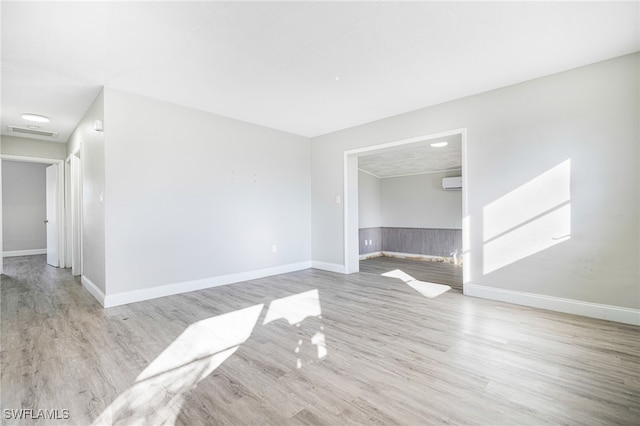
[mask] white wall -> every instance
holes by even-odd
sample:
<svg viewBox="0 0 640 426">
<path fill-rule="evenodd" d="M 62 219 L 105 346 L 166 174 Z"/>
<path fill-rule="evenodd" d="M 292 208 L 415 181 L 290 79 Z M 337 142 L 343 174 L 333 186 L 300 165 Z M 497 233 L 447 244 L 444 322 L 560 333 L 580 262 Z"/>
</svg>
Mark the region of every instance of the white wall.
<svg viewBox="0 0 640 426">
<path fill-rule="evenodd" d="M 358 189 L 359 219 L 359 228 L 372 228 L 382 226 L 381 193 L 381 179 L 360 170 L 358 176 L 358 181 L 359 185 Z"/>
<path fill-rule="evenodd" d="M 43 221 L 46 217 L 46 177 L 45 170 L 48 165 L 44 164 L 2 160 L 2 178 L 3 214 L 2 218 L 3 240 L 3 252 L 46 249 L 46 226 Z"/>
<path fill-rule="evenodd" d="M 215 282 L 216 277 L 310 262 L 310 139 L 180 106 L 107 88 L 105 92 L 106 178 L 105 198 L 106 222 L 107 296 L 172 285 L 172 289 L 188 288 L 193 281 L 201 280 Z M 277 253 L 272 253 L 272 245 L 277 245 Z"/>
<path fill-rule="evenodd" d="M 26 138 L 2 135 L 1 137 L 2 141 L 0 153 L 6 155 L 52 159 L 63 160 L 66 156 L 67 144 L 63 143 L 46 141 Z"/>
<path fill-rule="evenodd" d="M 386 178 L 380 180 L 382 227 L 391 227 L 421 228 L 444 229 L 462 229 L 462 191 L 443 191 L 441 182 L 443 177 L 460 176 L 460 171 L 449 171 L 445 172 Z"/>
<path fill-rule="evenodd" d="M 99 120 L 104 120 L 104 91 L 101 91 L 87 111 L 72 134 L 67 144 L 68 155 L 81 146 L 83 201 L 82 199 L 83 221 L 83 278 L 94 284 L 104 294 L 106 287 L 105 260 L 105 221 L 104 204 L 100 199 L 100 194 L 103 194 L 106 200 L 105 187 L 105 134 L 94 130 L 94 121 Z"/>
<path fill-rule="evenodd" d="M 633 54 L 513 86 L 431 107 L 312 139 L 312 253 L 314 261 L 343 264 L 343 210 L 333 203 L 335 195 L 343 193 L 344 151 L 461 128 L 467 128 L 467 191 L 469 216 L 465 219 L 470 251 L 465 262 L 465 283 L 496 290 L 543 295 L 559 298 L 632 308 L 640 308 L 639 271 L 639 199 L 640 195 L 639 154 L 639 54 Z M 516 250 L 502 250 L 510 255 L 530 245 L 541 234 L 534 232 L 531 239 L 522 238 L 522 233 L 546 222 L 569 211 L 567 236 L 554 232 L 564 230 L 547 226 L 554 234 L 543 236 L 555 245 L 512 261 L 495 270 L 486 268 L 487 252 L 497 236 L 485 237 L 485 225 L 495 224 L 495 207 L 500 207 L 508 229 L 499 232 L 514 238 Z M 549 176 L 565 178 L 557 187 L 568 188 L 570 208 L 545 205 L 549 199 L 528 191 Z M 562 164 L 560 174 L 547 172 Z M 568 159 L 570 163 L 569 173 L 563 173 Z M 511 205 L 507 202 L 518 198 L 522 201 Z M 526 199 L 542 201 L 527 205 Z M 535 211 L 541 205 L 545 211 Z"/>
</svg>

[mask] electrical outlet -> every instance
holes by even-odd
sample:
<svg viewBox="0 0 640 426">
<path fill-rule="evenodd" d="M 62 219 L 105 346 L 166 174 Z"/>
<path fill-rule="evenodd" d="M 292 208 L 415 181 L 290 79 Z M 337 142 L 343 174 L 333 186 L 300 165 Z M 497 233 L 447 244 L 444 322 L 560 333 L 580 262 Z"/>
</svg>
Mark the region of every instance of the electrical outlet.
<svg viewBox="0 0 640 426">
<path fill-rule="evenodd" d="M 272 245 L 272 253 L 277 253 L 278 249 L 277 245 Z"/>
<path fill-rule="evenodd" d="M 366 247 L 368 244 L 368 240 L 365 239 L 364 244 Z"/>
</svg>

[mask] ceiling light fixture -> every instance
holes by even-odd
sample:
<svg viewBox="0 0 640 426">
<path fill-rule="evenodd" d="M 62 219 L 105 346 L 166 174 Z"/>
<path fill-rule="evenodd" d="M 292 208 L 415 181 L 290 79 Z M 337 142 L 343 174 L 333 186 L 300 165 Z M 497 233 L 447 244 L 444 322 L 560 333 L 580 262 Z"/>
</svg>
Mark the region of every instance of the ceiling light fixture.
<svg viewBox="0 0 640 426">
<path fill-rule="evenodd" d="M 29 113 L 24 113 L 23 115 L 22 113 L 22 118 L 29 121 L 39 122 L 43 123 L 50 122 L 50 118 L 42 115 Z"/>
<path fill-rule="evenodd" d="M 437 148 L 444 147 L 448 145 L 448 143 L 447 141 L 443 141 L 441 142 L 431 143 L 430 146 L 433 147 Z"/>
</svg>

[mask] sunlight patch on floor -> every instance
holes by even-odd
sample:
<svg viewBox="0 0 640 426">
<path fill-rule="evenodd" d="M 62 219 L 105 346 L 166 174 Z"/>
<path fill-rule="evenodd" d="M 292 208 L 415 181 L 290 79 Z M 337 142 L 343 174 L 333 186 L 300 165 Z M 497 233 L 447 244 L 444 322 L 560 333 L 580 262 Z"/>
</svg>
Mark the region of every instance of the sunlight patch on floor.
<svg viewBox="0 0 640 426">
<path fill-rule="evenodd" d="M 291 325 L 295 325 L 300 328 L 301 323 L 308 317 L 316 317 L 321 319 L 321 309 L 318 289 L 316 289 L 310 291 L 289 296 L 272 301 L 264 318 L 263 325 L 265 325 L 280 319 L 284 319 Z M 323 331 L 317 331 L 310 340 L 312 344 L 317 346 L 318 359 L 326 358 L 327 352 L 325 341 L 325 335 Z M 303 341 L 299 340 L 293 352 L 298 355 Z M 298 356 L 296 362 L 296 369 L 302 368 L 302 358 Z M 320 330 L 325 330 L 322 326 Z"/>
<path fill-rule="evenodd" d="M 275 300 L 271 302 L 264 320 L 263 325 L 267 324 L 278 319 L 285 319 L 292 325 L 301 323 L 306 317 L 311 316 L 317 317 L 321 315 L 321 310 L 318 289 L 289 296 Z"/>
<path fill-rule="evenodd" d="M 446 285 L 421 281 L 417 280 L 413 277 L 401 270 L 398 269 L 381 274 L 382 276 L 400 279 L 412 288 L 422 295 L 428 298 L 434 298 L 450 290 L 450 286 Z"/>
<path fill-rule="evenodd" d="M 203 320 L 192 324 L 159 355 L 136 379 L 135 384 L 122 394 L 92 423 L 96 426 L 115 423 L 136 424 L 173 424 L 177 418 L 184 402 L 184 394 L 208 376 L 239 348 L 250 336 L 263 309 L 263 304 L 253 306 Z"/>
<path fill-rule="evenodd" d="M 135 383 L 112 402 L 93 423 L 94 426 L 109 424 L 174 424 L 180 414 L 187 392 L 197 387 L 198 383 L 210 375 L 231 356 L 250 338 L 264 309 L 265 304 L 258 304 L 253 306 L 195 322 L 188 327 L 137 376 Z M 319 293 L 317 289 L 273 300 L 269 305 L 262 326 L 281 319 L 295 326 L 299 336 L 302 322 L 309 317 L 322 319 Z M 325 340 L 324 327 L 319 325 L 320 330 L 310 329 L 309 342 L 317 347 L 317 359 L 324 359 L 328 353 Z M 296 361 L 295 365 L 298 369 L 303 367 L 303 358 L 299 352 L 304 341 L 297 336 L 295 353 Z M 313 361 L 305 358 L 305 363 Z"/>
</svg>

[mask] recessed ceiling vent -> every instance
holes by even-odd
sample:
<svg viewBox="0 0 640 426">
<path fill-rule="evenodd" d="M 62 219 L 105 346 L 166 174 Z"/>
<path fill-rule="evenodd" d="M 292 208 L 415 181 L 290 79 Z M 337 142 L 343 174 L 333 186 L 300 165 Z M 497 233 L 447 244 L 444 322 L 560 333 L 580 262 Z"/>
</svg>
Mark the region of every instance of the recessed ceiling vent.
<svg viewBox="0 0 640 426">
<path fill-rule="evenodd" d="M 28 134 L 33 135 L 49 137 L 53 137 L 54 138 L 58 136 L 58 133 L 56 132 L 45 130 L 40 130 L 21 127 L 15 126 L 8 126 L 9 132 L 18 133 Z"/>
</svg>

